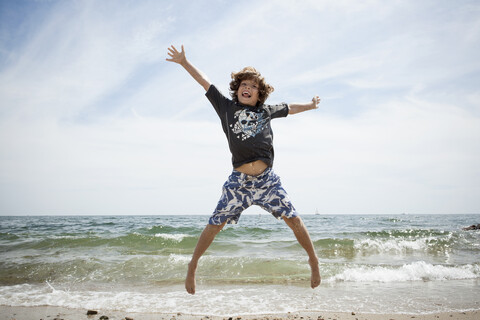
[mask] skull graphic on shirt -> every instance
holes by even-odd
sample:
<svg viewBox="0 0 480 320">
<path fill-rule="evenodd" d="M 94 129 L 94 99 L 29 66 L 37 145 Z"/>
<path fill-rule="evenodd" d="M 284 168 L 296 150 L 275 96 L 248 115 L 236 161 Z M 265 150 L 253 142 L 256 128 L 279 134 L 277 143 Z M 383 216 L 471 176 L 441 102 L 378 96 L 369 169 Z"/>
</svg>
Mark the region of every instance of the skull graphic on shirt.
<svg viewBox="0 0 480 320">
<path fill-rule="evenodd" d="M 255 112 L 251 110 L 246 109 L 242 109 L 235 112 L 234 116 L 235 122 L 233 125 L 230 125 L 234 134 L 236 134 L 239 139 L 245 140 L 249 138 L 254 137 L 263 130 L 268 123 L 268 120 L 264 117 L 264 113 L 259 112 Z"/>
</svg>

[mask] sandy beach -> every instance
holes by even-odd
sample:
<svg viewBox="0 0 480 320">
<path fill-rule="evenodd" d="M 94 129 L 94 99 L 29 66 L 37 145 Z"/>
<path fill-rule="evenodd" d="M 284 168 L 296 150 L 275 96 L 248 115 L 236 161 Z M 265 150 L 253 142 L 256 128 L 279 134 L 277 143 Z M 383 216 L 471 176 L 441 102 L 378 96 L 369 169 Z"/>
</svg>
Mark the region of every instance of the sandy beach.
<svg viewBox="0 0 480 320">
<path fill-rule="evenodd" d="M 48 306 L 30 307 L 18 307 L 0 306 L 0 320 L 99 320 L 97 319 L 121 320 L 125 319 L 142 320 L 281 320 L 385 320 L 450 320 L 454 319 L 465 320 L 475 320 L 480 318 L 480 310 L 461 312 L 433 313 L 427 314 L 380 314 L 358 313 L 354 311 L 344 312 L 296 312 L 284 314 L 235 315 L 222 316 L 202 315 L 195 315 L 176 313 L 131 313 L 123 311 L 110 311 L 96 310 L 98 313 L 94 315 L 87 315 L 87 309 L 74 309 Z"/>
</svg>

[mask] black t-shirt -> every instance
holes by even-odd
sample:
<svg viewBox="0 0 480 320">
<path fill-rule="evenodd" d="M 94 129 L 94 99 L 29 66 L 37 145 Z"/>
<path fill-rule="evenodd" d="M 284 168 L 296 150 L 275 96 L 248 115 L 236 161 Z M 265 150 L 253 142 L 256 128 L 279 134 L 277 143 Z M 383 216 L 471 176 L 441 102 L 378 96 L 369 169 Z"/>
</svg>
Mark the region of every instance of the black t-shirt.
<svg viewBox="0 0 480 320">
<path fill-rule="evenodd" d="M 206 96 L 212 104 L 221 120 L 223 130 L 226 135 L 232 156 L 233 167 L 236 168 L 243 164 L 258 160 L 263 160 L 270 168 L 273 164 L 274 155 L 273 142 L 273 133 L 270 124 L 271 119 L 287 116 L 289 109 L 286 103 L 275 105 L 262 105 L 253 107 L 237 103 L 226 97 L 212 84 L 207 91 Z"/>
</svg>

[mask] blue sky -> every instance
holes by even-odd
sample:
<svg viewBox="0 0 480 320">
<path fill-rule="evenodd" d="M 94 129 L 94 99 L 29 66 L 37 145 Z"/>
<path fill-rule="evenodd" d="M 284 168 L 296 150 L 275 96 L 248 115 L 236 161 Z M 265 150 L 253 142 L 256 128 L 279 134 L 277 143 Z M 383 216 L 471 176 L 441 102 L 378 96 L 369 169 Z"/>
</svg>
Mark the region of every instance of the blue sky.
<svg viewBox="0 0 480 320">
<path fill-rule="evenodd" d="M 275 168 L 300 213 L 461 213 L 480 213 L 480 11 L 479 1 L 87 1 L 12 1 L 0 1 L 0 214 L 210 214 L 220 197 L 221 187 L 231 170 L 230 154 L 217 116 L 205 97 L 203 89 L 179 66 L 165 61 L 168 46 L 184 44 L 188 58 L 227 95 L 230 73 L 248 65 L 256 67 L 276 89 L 267 102 L 307 102 L 316 94 L 322 98 L 320 109 L 276 120 L 272 124 L 275 135 Z M 260 208 L 251 208 L 247 213 L 262 213 Z"/>
</svg>

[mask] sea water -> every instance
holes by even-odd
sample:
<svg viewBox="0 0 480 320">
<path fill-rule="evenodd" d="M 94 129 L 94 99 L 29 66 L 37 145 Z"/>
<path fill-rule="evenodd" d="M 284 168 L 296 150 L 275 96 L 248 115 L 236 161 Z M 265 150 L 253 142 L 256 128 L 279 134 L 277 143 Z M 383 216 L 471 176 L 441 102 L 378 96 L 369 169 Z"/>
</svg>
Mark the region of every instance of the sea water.
<svg viewBox="0 0 480 320">
<path fill-rule="evenodd" d="M 239 225 L 225 226 L 200 261 L 197 272 L 197 293 L 193 296 L 186 293 L 183 284 L 188 264 L 199 236 L 208 221 L 208 216 L 201 215 L 181 216 L 0 216 L 0 305 L 17 306 L 34 306 L 47 305 L 86 309 L 121 310 L 132 312 L 154 312 L 222 315 L 306 311 L 349 311 L 383 313 L 423 313 L 474 310 L 480 310 L 480 231 L 464 231 L 463 227 L 479 223 L 480 215 L 306 215 L 302 217 L 309 231 L 319 258 L 322 277 L 322 286 L 313 290 L 309 288 L 310 274 L 307 256 L 286 224 L 267 214 L 242 216 Z"/>
</svg>

